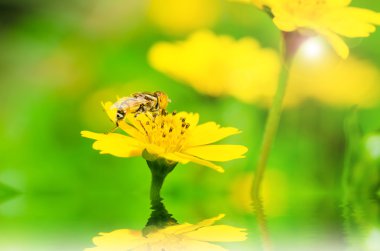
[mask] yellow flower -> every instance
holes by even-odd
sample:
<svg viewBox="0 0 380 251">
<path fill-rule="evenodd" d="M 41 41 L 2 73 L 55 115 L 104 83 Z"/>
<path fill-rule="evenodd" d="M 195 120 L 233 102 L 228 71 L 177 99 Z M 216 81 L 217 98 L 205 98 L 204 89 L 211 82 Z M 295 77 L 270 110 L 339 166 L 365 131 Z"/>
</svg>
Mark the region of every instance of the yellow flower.
<svg viewBox="0 0 380 251">
<path fill-rule="evenodd" d="M 222 167 L 211 162 L 212 161 L 227 161 L 244 157 L 243 154 L 247 151 L 246 147 L 238 145 L 212 145 L 210 144 L 229 136 L 239 133 L 240 131 L 231 127 L 222 128 L 214 122 L 210 122 L 198 125 L 199 115 L 185 112 L 177 113 L 161 114 L 154 118 L 150 113 L 146 113 L 141 114 L 136 117 L 132 114 L 128 114 L 125 121 L 120 122 L 119 127 L 126 132 L 129 136 L 116 133 L 111 133 L 105 134 L 86 131 L 81 132 L 82 136 L 97 140 L 93 145 L 93 149 L 100 150 L 102 154 L 110 154 L 119 157 L 125 157 L 142 156 L 148 160 L 165 159 L 173 163 L 184 163 L 192 162 L 209 167 L 220 172 L 224 171 Z M 110 119 L 114 121 L 116 117 L 116 109 L 111 108 L 112 102 L 106 102 L 104 107 Z"/>
<path fill-rule="evenodd" d="M 380 25 L 380 14 L 367 9 L 353 7 L 349 7 L 351 0 L 260 0 L 250 1 L 260 8 L 269 7 L 275 25 L 281 30 L 287 32 L 292 32 L 297 30 L 304 31 L 311 31 L 324 37 L 331 45 L 340 57 L 347 58 L 349 54 L 349 48 L 340 36 L 351 38 L 360 37 L 366 37 L 376 30 L 375 25 Z"/>
<path fill-rule="evenodd" d="M 161 42 L 153 46 L 149 53 L 149 60 L 151 65 L 156 69 L 176 79 L 184 82 L 190 85 L 201 93 L 212 96 L 231 95 L 246 102 L 257 102 L 272 96 L 275 90 L 280 67 L 280 60 L 278 55 L 273 49 L 263 49 L 256 40 L 251 38 L 244 38 L 237 40 L 229 36 L 218 36 L 209 31 L 198 31 L 191 35 L 186 41 L 174 43 Z"/>
<path fill-rule="evenodd" d="M 321 60 L 311 62 L 302 57 L 296 57 L 289 75 L 289 86 L 288 93 L 292 93 L 292 100 L 298 100 L 297 103 L 299 103 L 306 99 L 311 98 L 330 105 L 339 106 L 347 106 L 358 105 L 364 107 L 370 107 L 375 105 L 379 102 L 380 94 L 380 72 L 372 63 L 366 60 L 351 57 L 346 60 L 341 60 L 335 56 L 329 55 L 325 55 Z"/>
<path fill-rule="evenodd" d="M 100 236 L 94 237 L 93 242 L 97 247 L 84 249 L 87 251 L 114 251 L 137 250 L 141 251 L 150 250 L 164 250 L 168 251 L 185 250 L 214 251 L 220 251 L 227 250 L 220 246 L 208 242 L 237 242 L 246 240 L 246 229 L 238 228 L 226 225 L 212 225 L 218 220 L 219 220 L 225 216 L 222 214 L 219 216 L 205 220 L 195 224 L 186 223 L 167 227 L 150 233 L 145 236 L 141 231 L 126 229 L 115 230 L 115 231 L 108 233 L 100 233 Z"/>
<path fill-rule="evenodd" d="M 164 31 L 167 33 L 176 35 L 191 32 L 197 29 L 211 27 L 217 20 L 220 11 L 220 1 L 216 0 L 165 0 L 150 0 L 148 7 L 148 14 L 152 21 Z"/>
</svg>

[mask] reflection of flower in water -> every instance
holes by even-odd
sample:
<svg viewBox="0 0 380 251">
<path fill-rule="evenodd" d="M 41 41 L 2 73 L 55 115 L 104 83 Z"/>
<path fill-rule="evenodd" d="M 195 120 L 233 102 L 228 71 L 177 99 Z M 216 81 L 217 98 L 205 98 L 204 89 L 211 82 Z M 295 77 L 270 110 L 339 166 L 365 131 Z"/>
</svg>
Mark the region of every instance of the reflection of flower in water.
<svg viewBox="0 0 380 251">
<path fill-rule="evenodd" d="M 376 152 L 380 145 L 379 136 L 379 132 L 372 132 L 363 136 L 363 131 L 360 125 L 357 111 L 353 110 L 346 120 L 345 125 L 347 147 L 345 154 L 345 161 L 344 170 L 342 178 L 343 189 L 342 208 L 344 221 L 345 233 L 349 246 L 349 250 L 360 250 L 371 251 L 380 250 L 380 230 L 380 216 L 379 218 L 380 205 L 379 201 L 380 197 L 380 159 L 376 157 Z"/>
<path fill-rule="evenodd" d="M 114 251 L 137 250 L 155 250 L 159 251 L 164 250 L 168 251 L 175 250 L 227 250 L 220 246 L 208 242 L 237 242 L 246 240 L 246 230 L 242 228 L 238 228 L 226 225 L 212 225 L 218 220 L 219 220 L 225 216 L 221 214 L 219 216 L 202 221 L 196 224 L 187 223 L 171 226 L 151 232 L 144 236 L 142 231 L 123 229 L 118 230 L 108 233 L 102 233 L 92 240 L 97 247 L 85 249 L 85 251 Z"/>
<path fill-rule="evenodd" d="M 268 169 L 263 181 L 261 192 L 261 196 L 263 205 L 263 208 L 265 208 L 265 215 L 269 217 L 277 217 L 282 215 L 286 212 L 288 205 L 289 195 L 288 197 L 289 187 L 287 178 L 283 172 L 279 170 L 273 169 Z M 252 212 L 252 202 L 251 189 L 253 178 L 253 173 L 247 173 L 238 176 L 232 181 L 231 186 L 230 200 L 232 201 L 234 206 L 242 211 L 248 212 Z"/>
<path fill-rule="evenodd" d="M 270 14 L 273 15 L 273 23 L 281 30 L 287 32 L 292 32 L 297 30 L 304 31 L 311 31 L 321 35 L 325 38 L 342 58 L 347 58 L 349 53 L 349 48 L 340 36 L 352 38 L 359 37 L 366 37 L 376 30 L 375 25 L 380 25 L 380 13 L 365 9 L 353 7 L 349 7 L 351 0 L 254 0 L 250 1 L 246 0 L 239 0 L 245 2 L 251 2 L 260 8 L 270 9 Z"/>
<path fill-rule="evenodd" d="M 229 36 L 221 35 L 216 35 L 209 31 L 198 31 L 190 36 L 186 41 L 174 43 L 158 43 L 151 48 L 149 55 L 149 60 L 152 66 L 158 70 L 190 85 L 198 91 L 211 96 L 232 95 L 246 102 L 257 102 L 272 96 L 275 90 L 280 67 L 280 62 L 279 57 L 274 50 L 262 48 L 258 42 L 252 38 L 244 38 L 237 40 Z"/>
<path fill-rule="evenodd" d="M 86 131 L 82 131 L 82 136 L 96 140 L 93 146 L 95 150 L 100 150 L 102 154 L 111 154 L 118 157 L 125 157 L 142 156 L 150 161 L 154 161 L 159 158 L 163 158 L 172 163 L 184 163 L 192 162 L 209 167 L 220 172 L 224 171 L 222 167 L 211 162 L 212 161 L 227 161 L 244 157 L 243 154 L 247 151 L 246 147 L 238 145 L 209 145 L 231 135 L 239 133 L 237 129 L 230 127 L 222 128 L 214 122 L 210 122 L 198 125 L 199 115 L 185 112 L 162 114 L 154 118 L 148 114 L 141 114 L 136 117 L 132 114 L 127 115 L 126 122 L 121 122 L 120 127 L 130 136 L 114 133 L 105 134 Z M 116 109 L 111 109 L 112 103 L 107 101 L 104 107 L 111 120 L 115 120 L 116 116 Z"/>
<path fill-rule="evenodd" d="M 220 4 L 219 0 L 154 0 L 149 0 L 148 12 L 149 16 L 155 24 L 168 34 L 183 34 L 201 28 L 206 28 L 212 26 L 217 20 L 219 14 Z"/>
</svg>

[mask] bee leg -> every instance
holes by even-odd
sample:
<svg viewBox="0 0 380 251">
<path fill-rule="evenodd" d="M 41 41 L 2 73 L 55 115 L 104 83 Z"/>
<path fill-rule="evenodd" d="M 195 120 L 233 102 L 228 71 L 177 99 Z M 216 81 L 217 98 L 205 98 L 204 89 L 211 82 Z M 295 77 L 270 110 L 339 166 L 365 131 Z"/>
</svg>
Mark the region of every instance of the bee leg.
<svg viewBox="0 0 380 251">
<path fill-rule="evenodd" d="M 140 104 L 140 105 L 136 112 L 143 112 L 146 110 L 144 108 L 146 107 L 142 104 Z"/>
<path fill-rule="evenodd" d="M 113 133 L 118 127 L 119 129 L 119 124 L 117 120 L 116 122 L 116 126 L 109 131 L 108 133 Z"/>
<path fill-rule="evenodd" d="M 108 133 L 112 133 L 117 129 L 119 128 L 119 121 L 121 120 L 117 119 L 115 123 L 115 127 L 111 129 Z"/>
<path fill-rule="evenodd" d="M 144 114 L 149 120 L 154 121 L 155 117 L 151 115 L 153 114 L 149 113 L 144 113 Z"/>
</svg>

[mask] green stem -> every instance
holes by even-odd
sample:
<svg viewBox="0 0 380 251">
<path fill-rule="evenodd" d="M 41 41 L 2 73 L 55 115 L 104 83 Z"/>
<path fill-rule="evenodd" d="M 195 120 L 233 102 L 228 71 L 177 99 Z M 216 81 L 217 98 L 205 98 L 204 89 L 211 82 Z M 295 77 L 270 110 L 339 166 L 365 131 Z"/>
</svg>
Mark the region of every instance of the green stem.
<svg viewBox="0 0 380 251">
<path fill-rule="evenodd" d="M 251 192 L 253 197 L 259 198 L 260 187 L 263 178 L 271 148 L 274 139 L 276 135 L 282 111 L 282 106 L 286 91 L 287 84 L 288 80 L 288 69 L 290 69 L 292 61 L 295 55 L 302 44 L 308 37 L 296 31 L 292 32 L 282 32 L 283 40 L 283 60 L 281 72 L 279 77 L 279 81 L 276 93 L 269 114 L 266 124 L 261 148 L 258 162 Z"/>
<path fill-rule="evenodd" d="M 166 175 L 161 175 L 157 173 L 152 171 L 152 175 L 150 191 L 150 197 L 151 203 L 152 205 L 159 201 L 161 201 L 161 197 L 160 194 L 163 183 L 166 177 Z"/>
<path fill-rule="evenodd" d="M 163 184 L 167 175 L 173 170 L 177 163 L 170 163 L 163 159 L 157 159 L 149 162 L 147 159 L 147 163 L 150 169 L 151 173 L 151 180 L 150 195 L 151 207 L 152 211 L 147 223 L 144 229 L 142 230 L 144 235 L 146 235 L 153 231 L 163 228 L 167 226 L 177 224 L 177 221 L 169 214 L 164 205 L 160 194 Z"/>
<path fill-rule="evenodd" d="M 257 221 L 260 233 L 260 236 L 262 241 L 262 245 L 263 251 L 271 251 L 272 249 L 272 244 L 270 238 L 269 232 L 268 230 L 266 217 L 264 211 L 264 210 L 261 198 L 255 197 L 253 198 L 252 199 L 252 204 L 254 212 L 256 216 Z"/>
<path fill-rule="evenodd" d="M 284 64 L 281 71 L 278 85 L 276 93 L 269 114 L 266 124 L 263 139 L 258 162 L 254 178 L 252 190 L 252 194 L 254 197 L 258 197 L 260 188 L 263 178 L 266 167 L 272 144 L 276 134 L 281 116 L 283 100 L 285 95 L 288 79 L 288 70 Z"/>
<path fill-rule="evenodd" d="M 152 206 L 158 203 L 162 200 L 160 195 L 161 189 L 166 177 L 175 167 L 177 163 L 168 163 L 166 160 L 162 159 L 158 159 L 154 161 L 147 161 L 147 163 L 151 171 L 151 181 L 150 196 L 151 204 Z"/>
</svg>

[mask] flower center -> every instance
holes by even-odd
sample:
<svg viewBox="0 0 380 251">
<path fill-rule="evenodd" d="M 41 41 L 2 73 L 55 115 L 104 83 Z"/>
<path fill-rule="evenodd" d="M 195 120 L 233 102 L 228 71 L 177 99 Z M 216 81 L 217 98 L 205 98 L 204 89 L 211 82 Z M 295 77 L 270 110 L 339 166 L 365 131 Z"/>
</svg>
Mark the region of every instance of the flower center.
<svg viewBox="0 0 380 251">
<path fill-rule="evenodd" d="M 175 152 L 181 150 L 182 147 L 187 138 L 189 129 L 191 125 L 187 121 L 186 117 L 179 114 L 174 113 L 164 113 L 160 115 L 155 116 L 150 113 L 145 113 L 141 114 L 136 117 L 137 125 L 138 129 L 146 136 L 146 140 L 151 144 L 155 145 L 165 150 L 165 152 Z"/>
</svg>

